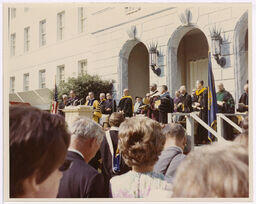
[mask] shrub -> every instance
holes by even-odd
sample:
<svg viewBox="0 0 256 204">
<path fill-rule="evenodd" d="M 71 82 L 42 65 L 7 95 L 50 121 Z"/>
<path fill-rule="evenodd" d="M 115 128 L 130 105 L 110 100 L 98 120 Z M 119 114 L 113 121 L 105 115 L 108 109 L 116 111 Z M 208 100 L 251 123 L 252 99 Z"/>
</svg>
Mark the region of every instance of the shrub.
<svg viewBox="0 0 256 204">
<path fill-rule="evenodd" d="M 84 100 L 90 91 L 94 92 L 95 98 L 99 100 L 99 94 L 102 93 L 108 93 L 108 92 L 112 94 L 113 85 L 114 81 L 106 80 L 102 80 L 99 76 L 95 75 L 91 76 L 93 75 L 84 74 L 84 75 L 79 76 L 76 78 L 72 77 L 68 78 L 66 82 L 61 82 L 58 86 L 58 99 L 61 100 L 63 94 L 67 94 L 69 96 L 70 91 L 73 90 L 80 99 L 84 98 Z"/>
</svg>

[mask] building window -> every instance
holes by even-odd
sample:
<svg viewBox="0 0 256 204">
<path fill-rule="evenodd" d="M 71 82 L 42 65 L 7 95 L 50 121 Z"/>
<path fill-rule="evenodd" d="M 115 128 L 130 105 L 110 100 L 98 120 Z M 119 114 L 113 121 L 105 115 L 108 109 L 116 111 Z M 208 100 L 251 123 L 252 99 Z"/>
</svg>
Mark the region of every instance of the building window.
<svg viewBox="0 0 256 204">
<path fill-rule="evenodd" d="M 40 44 L 39 42 L 40 46 L 42 46 L 46 45 L 46 21 L 45 19 L 39 22 L 39 34 L 40 36 L 39 35 Z"/>
<path fill-rule="evenodd" d="M 29 10 L 29 8 L 28 7 L 24 7 L 24 12 L 28 12 Z"/>
<path fill-rule="evenodd" d="M 29 50 L 30 41 L 30 37 L 29 33 L 30 31 L 30 27 L 26 27 L 25 29 L 24 27 L 24 52 L 28 52 Z"/>
<path fill-rule="evenodd" d="M 27 74 L 24 74 L 24 80 L 23 78 L 24 83 L 23 81 L 24 86 L 23 90 L 24 88 L 24 91 L 28 91 L 29 89 L 29 73 L 25 73 Z"/>
<path fill-rule="evenodd" d="M 15 91 L 15 77 L 10 77 L 10 93 L 14 93 Z"/>
<path fill-rule="evenodd" d="M 40 70 L 39 73 L 39 88 L 46 88 L 45 77 L 45 75 L 46 71 L 44 70 Z"/>
<path fill-rule="evenodd" d="M 80 7 L 79 9 L 78 7 L 78 32 L 81 33 L 85 31 L 85 22 L 86 20 L 85 9 L 84 7 Z"/>
<path fill-rule="evenodd" d="M 57 38 L 58 40 L 62 40 L 64 36 L 64 30 L 65 12 L 63 11 L 57 14 Z"/>
<path fill-rule="evenodd" d="M 61 65 L 57 67 L 57 83 L 61 83 L 59 82 L 65 81 L 65 66 L 63 65 Z"/>
<path fill-rule="evenodd" d="M 86 60 L 82 60 L 78 62 L 78 71 L 79 75 L 84 75 L 87 71 L 87 60 L 85 59 Z"/>
<path fill-rule="evenodd" d="M 10 54 L 11 56 L 15 56 L 15 52 L 16 42 L 16 34 L 14 33 L 15 34 L 11 34 L 10 50 Z"/>
<path fill-rule="evenodd" d="M 17 18 L 16 17 L 16 8 L 11 8 L 11 19 Z"/>
</svg>

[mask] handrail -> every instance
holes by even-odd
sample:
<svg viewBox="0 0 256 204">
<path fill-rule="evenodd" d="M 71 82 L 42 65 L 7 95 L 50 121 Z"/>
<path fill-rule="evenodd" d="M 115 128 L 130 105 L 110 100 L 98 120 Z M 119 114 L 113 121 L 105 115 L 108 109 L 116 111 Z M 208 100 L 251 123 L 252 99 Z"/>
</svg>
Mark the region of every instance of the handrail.
<svg viewBox="0 0 256 204">
<path fill-rule="evenodd" d="M 241 131 L 243 131 L 241 127 L 240 127 L 231 120 L 224 115 L 225 114 L 220 113 L 216 115 L 220 115 L 218 116 L 227 122 L 241 133 L 243 132 Z"/>
<path fill-rule="evenodd" d="M 194 113 L 192 113 L 189 115 L 193 118 L 201 125 L 206 129 L 212 134 L 219 139 L 218 136 L 217 132 L 214 130 L 200 118 Z"/>
</svg>

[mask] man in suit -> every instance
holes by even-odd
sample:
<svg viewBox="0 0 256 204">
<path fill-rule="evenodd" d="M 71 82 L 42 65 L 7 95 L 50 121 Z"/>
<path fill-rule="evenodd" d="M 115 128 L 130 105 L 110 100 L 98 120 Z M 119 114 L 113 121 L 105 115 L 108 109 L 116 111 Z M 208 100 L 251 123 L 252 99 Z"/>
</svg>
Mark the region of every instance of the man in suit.
<svg viewBox="0 0 256 204">
<path fill-rule="evenodd" d="M 163 132 L 166 138 L 164 149 L 161 153 L 157 162 L 154 167 L 154 172 L 164 174 L 167 181 L 171 183 L 175 175 L 176 170 L 180 164 L 186 156 L 183 153 L 187 140 L 185 133 L 185 131 L 181 124 L 173 123 L 172 124 L 168 124 L 164 127 Z"/>
<path fill-rule="evenodd" d="M 70 91 L 70 96 L 66 104 L 66 106 L 75 106 L 79 105 L 79 98 L 78 98 L 73 90 Z"/>
<path fill-rule="evenodd" d="M 123 96 L 120 100 L 118 107 L 119 112 L 122 112 L 123 113 L 125 117 L 132 117 L 133 115 L 133 108 L 134 110 L 132 98 L 133 97 L 129 96 L 129 91 L 128 89 L 124 89 L 123 92 Z"/>
<path fill-rule="evenodd" d="M 71 138 L 71 143 L 67 155 L 66 159 L 72 162 L 71 166 L 68 170 L 64 172 L 60 184 L 57 198 L 100 198 L 109 196 L 108 192 L 104 189 L 104 177 L 100 174 L 92 167 L 88 163 L 95 155 L 99 148 L 105 134 L 104 132 L 98 124 L 90 119 L 85 117 L 79 117 L 73 124 L 71 130 L 72 135 Z"/>
<path fill-rule="evenodd" d="M 100 150 L 102 162 L 102 173 L 104 177 L 105 181 L 105 188 L 109 190 L 109 183 L 110 179 L 114 176 L 123 174 L 132 169 L 126 165 L 121 157 L 117 165 L 118 165 L 119 169 L 115 169 L 114 167 L 116 163 L 115 164 L 114 158 L 117 158 L 119 153 L 120 153 L 118 149 L 118 133 L 120 124 L 124 121 L 124 117 L 122 113 L 117 112 L 113 112 L 115 113 L 112 113 L 109 119 L 109 123 L 111 127 L 109 131 L 106 132 L 106 137 L 104 137 L 102 142 L 101 145 Z"/>
</svg>

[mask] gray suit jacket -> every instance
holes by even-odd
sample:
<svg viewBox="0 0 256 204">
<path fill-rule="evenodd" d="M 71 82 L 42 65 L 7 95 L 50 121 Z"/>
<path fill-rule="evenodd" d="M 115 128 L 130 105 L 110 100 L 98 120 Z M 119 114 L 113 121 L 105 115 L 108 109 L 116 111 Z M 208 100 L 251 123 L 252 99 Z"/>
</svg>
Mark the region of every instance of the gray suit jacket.
<svg viewBox="0 0 256 204">
<path fill-rule="evenodd" d="M 171 183 L 172 183 L 173 178 L 175 175 L 176 170 L 182 161 L 186 156 L 182 153 L 182 151 L 179 147 L 173 146 L 171 146 L 161 152 L 161 156 L 160 154 L 159 159 L 157 162 L 154 167 L 154 172 L 164 174 L 167 181 Z"/>
</svg>

